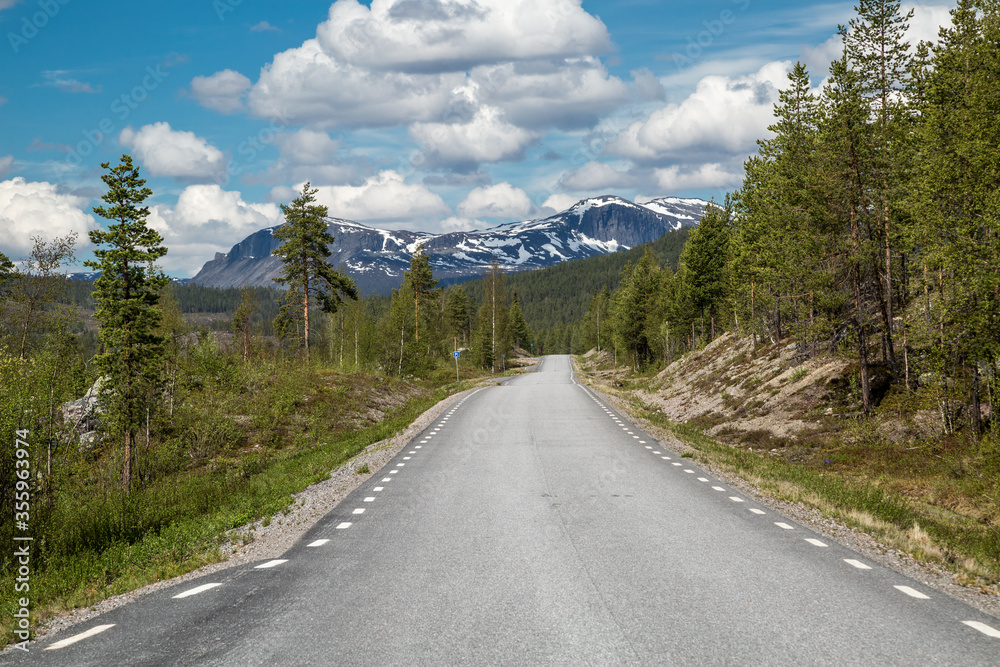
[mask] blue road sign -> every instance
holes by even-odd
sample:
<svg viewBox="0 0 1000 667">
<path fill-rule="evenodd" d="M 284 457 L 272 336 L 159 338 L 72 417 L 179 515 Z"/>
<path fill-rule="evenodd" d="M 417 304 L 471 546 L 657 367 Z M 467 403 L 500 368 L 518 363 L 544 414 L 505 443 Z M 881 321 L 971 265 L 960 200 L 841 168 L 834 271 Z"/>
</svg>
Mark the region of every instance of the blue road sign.
<svg viewBox="0 0 1000 667">
<path fill-rule="evenodd" d="M 460 352 L 456 351 L 453 354 L 453 355 L 455 358 L 459 358 L 460 356 Z"/>
</svg>

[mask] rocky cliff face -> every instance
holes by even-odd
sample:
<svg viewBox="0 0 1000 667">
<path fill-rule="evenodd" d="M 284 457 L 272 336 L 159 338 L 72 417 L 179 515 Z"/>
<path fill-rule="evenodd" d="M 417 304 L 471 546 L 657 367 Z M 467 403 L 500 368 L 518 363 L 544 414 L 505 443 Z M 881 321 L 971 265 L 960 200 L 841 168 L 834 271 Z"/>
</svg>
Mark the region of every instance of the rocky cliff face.
<svg viewBox="0 0 1000 667">
<path fill-rule="evenodd" d="M 655 240 L 668 231 L 696 224 L 707 202 L 694 199 L 663 198 L 640 205 L 618 197 L 606 196 L 581 201 L 566 211 L 545 219 L 506 224 L 485 230 L 434 235 L 421 232 L 383 230 L 340 219 L 328 219 L 328 229 L 335 239 L 329 262 L 350 274 L 364 294 L 386 293 L 401 284 L 403 275 L 419 245 L 423 245 L 438 279 L 455 280 L 480 275 L 495 258 L 505 271 L 517 271 L 544 267 L 567 260 L 614 252 Z M 270 254 L 281 244 L 273 237 L 273 227 L 255 233 L 205 264 L 191 282 L 218 287 L 236 287 L 244 285 L 274 286 L 273 279 L 279 274 L 281 261 Z"/>
</svg>

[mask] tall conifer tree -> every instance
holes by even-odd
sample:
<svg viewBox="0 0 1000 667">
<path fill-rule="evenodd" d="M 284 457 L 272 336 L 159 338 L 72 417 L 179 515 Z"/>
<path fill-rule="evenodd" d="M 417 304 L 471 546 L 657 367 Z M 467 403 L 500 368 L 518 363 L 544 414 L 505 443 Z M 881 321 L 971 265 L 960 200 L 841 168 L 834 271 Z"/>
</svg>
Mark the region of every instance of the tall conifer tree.
<svg viewBox="0 0 1000 667">
<path fill-rule="evenodd" d="M 162 317 L 158 304 L 161 291 L 170 281 L 154 264 L 167 253 L 160 234 L 146 225 L 149 208 L 141 205 L 152 193 L 133 165 L 131 156 L 123 155 L 117 167 L 104 162 L 101 167 L 109 172 L 101 177 L 109 191 L 101 198 L 109 205 L 94 208 L 95 213 L 113 222 L 106 230 L 90 230 L 89 239 L 98 247 L 94 251 L 95 260 L 88 260 L 83 264 L 100 272 L 100 277 L 94 282 L 95 317 L 100 324 L 100 336 L 104 349 L 94 360 L 105 381 L 102 386 L 102 396 L 110 425 L 123 439 L 122 485 L 128 491 L 131 487 L 137 434 L 146 416 L 146 408 L 155 388 L 161 382 L 164 359 L 163 339 L 155 333 Z"/>
</svg>

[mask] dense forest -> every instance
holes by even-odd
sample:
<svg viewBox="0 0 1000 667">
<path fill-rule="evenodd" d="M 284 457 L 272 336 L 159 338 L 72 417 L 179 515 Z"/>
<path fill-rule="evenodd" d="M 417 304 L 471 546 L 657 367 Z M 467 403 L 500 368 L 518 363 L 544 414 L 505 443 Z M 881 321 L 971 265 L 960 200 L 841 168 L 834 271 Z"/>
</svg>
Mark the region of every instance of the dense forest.
<svg viewBox="0 0 1000 667">
<path fill-rule="evenodd" d="M 910 15 L 901 14 L 899 1 L 861 2 L 855 18 L 841 28 L 843 49 L 817 94 L 803 64 L 796 64 L 775 108 L 771 138 L 759 141 L 759 152 L 746 162 L 743 186 L 718 208 L 709 210 L 687 241 L 676 272 L 649 253 L 624 268 L 618 289 L 594 296 L 584 320 L 586 339 L 577 349 L 598 345 L 598 321 L 605 322 L 602 344 L 619 362 L 640 369 L 661 366 L 729 331 L 772 343 L 797 343 L 808 353 L 839 352 L 854 357 L 859 411 L 869 414 L 890 387 L 931 388 L 948 429 L 964 423 L 975 436 L 984 433 L 996 393 L 1000 332 L 1000 92 L 1000 8 L 994 3 L 963 0 L 952 13 L 953 22 L 936 43 L 911 46 L 903 40 Z"/>
</svg>

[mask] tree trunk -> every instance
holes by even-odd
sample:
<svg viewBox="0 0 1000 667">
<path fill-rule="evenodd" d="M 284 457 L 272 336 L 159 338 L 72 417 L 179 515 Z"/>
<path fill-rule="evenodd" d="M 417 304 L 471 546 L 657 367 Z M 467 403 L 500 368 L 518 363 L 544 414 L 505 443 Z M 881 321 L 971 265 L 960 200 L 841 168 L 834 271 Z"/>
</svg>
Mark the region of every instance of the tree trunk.
<svg viewBox="0 0 1000 667">
<path fill-rule="evenodd" d="M 973 433 L 976 438 L 983 432 L 983 422 L 981 408 L 980 386 L 977 365 L 973 363 L 971 366 L 972 375 L 971 384 L 971 410 L 970 415 Z"/>
<path fill-rule="evenodd" d="M 857 326 L 857 331 L 860 377 L 862 408 L 866 416 L 870 414 L 872 409 L 872 401 L 869 376 L 868 371 L 867 344 L 864 325 L 859 322 Z"/>
</svg>

